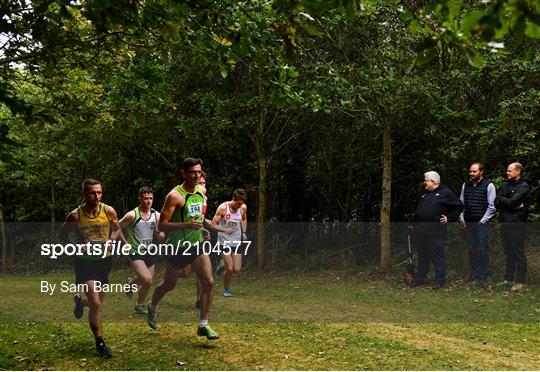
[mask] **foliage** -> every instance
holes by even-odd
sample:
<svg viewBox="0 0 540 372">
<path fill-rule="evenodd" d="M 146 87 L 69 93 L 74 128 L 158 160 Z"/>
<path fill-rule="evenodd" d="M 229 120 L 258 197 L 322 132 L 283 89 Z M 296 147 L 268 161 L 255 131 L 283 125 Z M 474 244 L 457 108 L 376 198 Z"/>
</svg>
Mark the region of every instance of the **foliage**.
<svg viewBox="0 0 540 372">
<path fill-rule="evenodd" d="M 249 217 L 251 221 L 380 221 L 383 126 L 392 127 L 392 221 L 411 221 L 423 171 L 437 169 L 455 192 L 459 190 L 470 161 L 481 160 L 486 164 L 486 175 L 500 186 L 507 163 L 521 160 L 534 188 L 540 180 L 538 122 L 540 107 L 537 26 L 538 4 L 527 0 L 475 4 L 459 1 L 431 2 L 359 1 L 189 2 L 157 1 L 16 1 L 1 3 L 0 31 L 4 38 L 0 60 L 0 188 L 0 203 L 4 206 L 7 221 L 60 221 L 79 201 L 80 181 L 89 176 L 104 181 L 106 201 L 122 214 L 135 206 L 137 187 L 150 184 L 155 190 L 158 210 L 167 191 L 179 181 L 179 161 L 186 156 L 202 156 L 209 175 L 210 214 L 238 186 L 249 191 Z M 533 213 L 538 213 L 538 193 L 533 194 Z"/>
</svg>

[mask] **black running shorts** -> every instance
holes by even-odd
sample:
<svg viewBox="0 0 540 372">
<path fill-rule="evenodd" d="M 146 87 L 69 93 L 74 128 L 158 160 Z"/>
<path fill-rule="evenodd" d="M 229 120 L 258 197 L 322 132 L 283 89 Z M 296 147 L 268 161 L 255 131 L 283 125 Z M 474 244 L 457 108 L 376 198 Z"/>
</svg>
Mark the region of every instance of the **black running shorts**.
<svg viewBox="0 0 540 372">
<path fill-rule="evenodd" d="M 98 260 L 90 260 L 80 259 L 76 258 L 74 264 L 76 279 L 76 284 L 82 284 L 90 280 L 99 281 L 103 284 L 109 284 L 109 279 L 108 277 L 112 267 L 112 257 L 108 257 Z"/>
<path fill-rule="evenodd" d="M 179 250 L 178 254 L 174 255 L 167 256 L 167 261 L 170 265 L 176 269 L 181 270 L 186 266 L 192 263 L 196 258 L 202 254 L 201 249 L 197 246 L 193 246 L 188 250 Z"/>
<path fill-rule="evenodd" d="M 146 255 L 141 255 L 137 253 L 128 256 L 130 262 L 133 262 L 138 260 L 142 260 L 145 264 L 147 268 L 149 268 L 153 265 L 155 264 L 155 257 L 154 255 L 144 254 Z"/>
</svg>

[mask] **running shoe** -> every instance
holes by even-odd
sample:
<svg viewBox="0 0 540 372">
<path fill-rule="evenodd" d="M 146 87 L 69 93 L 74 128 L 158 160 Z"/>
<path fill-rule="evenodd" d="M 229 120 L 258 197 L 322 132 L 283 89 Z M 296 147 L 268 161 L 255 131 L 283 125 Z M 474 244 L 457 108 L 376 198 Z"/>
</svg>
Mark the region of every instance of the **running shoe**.
<svg viewBox="0 0 540 372">
<path fill-rule="evenodd" d="M 223 296 L 226 297 L 232 297 L 233 295 L 232 291 L 229 289 L 225 289 L 223 293 Z"/>
<path fill-rule="evenodd" d="M 108 358 L 112 357 L 112 354 L 104 342 L 99 343 L 96 348 L 98 353 L 101 358 Z"/>
<path fill-rule="evenodd" d="M 129 276 L 126 280 L 126 281 L 128 285 L 126 288 L 125 293 L 128 298 L 131 298 L 133 294 L 133 292 L 131 282 L 132 278 L 130 277 Z"/>
<path fill-rule="evenodd" d="M 76 294 L 74 297 L 74 306 L 73 313 L 76 319 L 80 319 L 83 315 L 84 309 L 82 298 L 79 294 Z"/>
<path fill-rule="evenodd" d="M 215 272 L 218 277 L 222 275 L 225 269 L 225 267 L 223 259 L 221 259 L 220 262 L 217 267 Z"/>
<path fill-rule="evenodd" d="M 137 314 L 147 314 L 148 312 L 144 305 L 142 304 L 136 304 L 134 308 L 134 312 Z"/>
<path fill-rule="evenodd" d="M 157 329 L 158 325 L 157 324 L 157 314 L 156 310 L 152 309 L 151 305 L 151 301 L 149 301 L 147 307 L 147 322 L 149 326 L 153 329 Z"/>
<path fill-rule="evenodd" d="M 510 291 L 513 292 L 519 292 L 522 288 L 523 290 L 524 285 L 525 284 L 517 282 L 511 287 Z"/>
<path fill-rule="evenodd" d="M 197 334 L 199 336 L 206 336 L 208 340 L 212 340 L 219 339 L 219 335 L 208 325 L 207 325 L 203 327 L 198 327 Z"/>
</svg>

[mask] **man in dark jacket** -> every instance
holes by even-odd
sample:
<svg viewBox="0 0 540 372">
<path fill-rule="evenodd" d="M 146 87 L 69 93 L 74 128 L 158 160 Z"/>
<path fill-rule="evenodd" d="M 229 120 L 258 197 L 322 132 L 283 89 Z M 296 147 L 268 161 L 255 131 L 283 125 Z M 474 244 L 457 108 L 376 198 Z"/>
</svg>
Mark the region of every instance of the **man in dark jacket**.
<svg viewBox="0 0 540 372">
<path fill-rule="evenodd" d="M 460 225 L 465 229 L 465 236 L 468 244 L 470 271 L 470 279 L 477 280 L 481 283 L 485 282 L 488 276 L 489 260 L 488 235 L 488 228 L 490 219 L 495 215 L 496 209 L 494 205 L 494 200 L 496 196 L 495 186 L 487 179 L 483 177 L 483 164 L 476 162 L 469 167 L 469 180 L 463 184 L 461 191 L 460 199 L 464 205 L 464 210 L 459 219 Z"/>
<path fill-rule="evenodd" d="M 519 291 L 525 283 L 527 271 L 527 264 L 524 246 L 526 237 L 526 230 L 524 224 L 527 220 L 530 201 L 530 188 L 528 184 L 522 177 L 523 166 L 519 163 L 515 162 L 510 164 L 507 169 L 507 183 L 503 185 L 495 200 L 495 206 L 500 210 L 501 230 L 501 238 L 506 260 L 505 283 L 515 282 L 511 289 L 513 291 Z"/>
<path fill-rule="evenodd" d="M 429 271 L 430 261 L 432 261 L 434 266 L 436 275 L 435 282 L 433 289 L 440 289 L 444 287 L 446 276 L 446 260 L 444 250 L 444 242 L 446 235 L 448 216 L 450 213 L 459 214 L 463 209 L 463 205 L 449 187 L 440 184 L 440 177 L 438 173 L 433 171 L 429 171 L 424 174 L 424 185 L 427 192 L 423 194 L 415 212 L 416 234 L 415 234 L 418 252 L 418 268 L 415 281 L 412 284 L 413 287 L 423 284 Z"/>
</svg>

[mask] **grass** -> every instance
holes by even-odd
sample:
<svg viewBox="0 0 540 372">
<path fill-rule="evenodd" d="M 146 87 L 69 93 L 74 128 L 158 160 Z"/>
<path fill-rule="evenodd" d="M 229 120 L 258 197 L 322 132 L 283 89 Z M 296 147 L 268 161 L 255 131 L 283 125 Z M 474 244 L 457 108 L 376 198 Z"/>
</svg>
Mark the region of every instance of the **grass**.
<svg viewBox="0 0 540 372">
<path fill-rule="evenodd" d="M 219 295 L 223 287 L 218 283 L 211 316 L 211 323 L 222 339 L 211 342 L 195 336 L 198 315 L 194 308 L 193 279 L 181 279 L 176 289 L 165 297 L 159 312 L 160 328 L 155 332 L 146 325 L 143 317 L 133 314 L 133 302 L 121 293 L 107 294 L 103 314 L 105 337 L 115 356 L 108 360 L 100 360 L 95 355 L 93 339 L 85 320 L 76 321 L 72 315 L 72 295 L 68 293 L 42 294 L 39 287 L 40 279 L 59 284 L 61 280 L 73 280 L 73 273 L 58 273 L 47 277 L 11 276 L 2 278 L 0 284 L 0 369 L 168 369 L 226 369 L 491 369 L 536 370 L 540 368 L 540 307 L 537 288 L 529 286 L 516 295 L 501 287 L 482 288 L 455 282 L 443 291 L 433 291 L 426 286 L 412 290 L 390 278 L 330 273 L 306 275 L 281 273 L 258 275 L 243 274 L 233 282 L 234 297 L 229 299 Z M 117 271 L 111 274 L 111 282 L 122 283 L 128 272 Z"/>
</svg>

